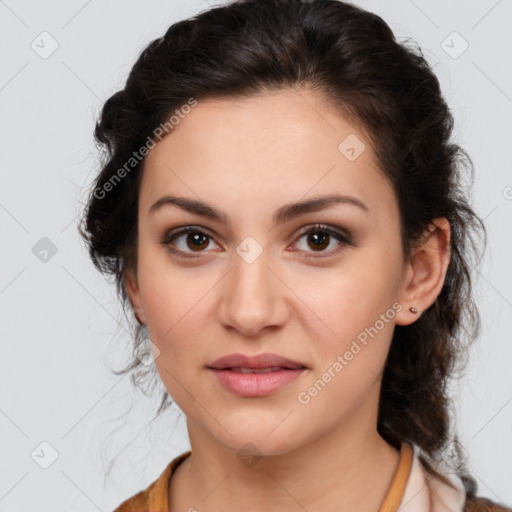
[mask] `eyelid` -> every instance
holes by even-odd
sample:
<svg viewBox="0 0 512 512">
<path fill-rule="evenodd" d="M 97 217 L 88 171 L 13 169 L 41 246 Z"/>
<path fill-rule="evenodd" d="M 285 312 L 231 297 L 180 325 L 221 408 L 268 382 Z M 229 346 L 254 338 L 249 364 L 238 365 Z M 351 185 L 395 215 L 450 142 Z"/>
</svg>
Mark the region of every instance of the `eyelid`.
<svg viewBox="0 0 512 512">
<path fill-rule="evenodd" d="M 185 258 L 194 258 L 202 256 L 201 251 L 195 255 L 191 252 L 185 253 L 183 251 L 169 247 L 171 243 L 177 238 L 184 235 L 191 233 L 199 233 L 208 236 L 211 240 L 215 241 L 215 237 L 210 230 L 202 226 L 191 225 L 187 225 L 169 231 L 164 234 L 160 242 L 161 244 L 174 254 L 181 255 L 186 254 L 189 256 L 182 256 Z"/>
<path fill-rule="evenodd" d="M 332 237 L 336 238 L 339 244 L 337 248 L 326 251 L 321 251 L 317 253 L 314 251 L 304 251 L 304 258 L 309 259 L 315 259 L 319 260 L 323 259 L 327 259 L 336 255 L 347 246 L 353 246 L 352 237 L 351 233 L 346 230 L 325 224 L 321 223 L 316 223 L 316 224 L 308 226 L 301 230 L 297 236 L 297 238 L 293 245 L 296 245 L 303 236 L 311 232 L 321 232 L 327 234 Z"/>
<path fill-rule="evenodd" d="M 353 245 L 351 233 L 345 229 L 321 223 L 315 223 L 301 229 L 295 236 L 295 240 L 292 245 L 295 246 L 302 237 L 311 232 L 322 232 L 337 239 L 341 247 L 328 251 L 320 251 L 316 256 L 314 252 L 304 251 L 307 258 L 327 258 L 336 254 L 345 246 L 349 245 Z M 199 258 L 208 251 L 200 251 L 197 253 L 183 251 L 169 247 L 173 241 L 183 235 L 191 233 L 198 233 L 206 235 L 215 243 L 215 237 L 209 229 L 202 226 L 194 225 L 187 225 L 165 233 L 160 242 L 165 247 L 171 252 L 183 258 Z"/>
<path fill-rule="evenodd" d="M 331 225 L 323 223 L 316 223 L 302 228 L 296 236 L 302 236 L 312 231 L 319 231 L 338 236 L 343 238 L 352 243 L 352 237 L 351 233 L 347 230 L 340 227 L 331 226 Z"/>
</svg>

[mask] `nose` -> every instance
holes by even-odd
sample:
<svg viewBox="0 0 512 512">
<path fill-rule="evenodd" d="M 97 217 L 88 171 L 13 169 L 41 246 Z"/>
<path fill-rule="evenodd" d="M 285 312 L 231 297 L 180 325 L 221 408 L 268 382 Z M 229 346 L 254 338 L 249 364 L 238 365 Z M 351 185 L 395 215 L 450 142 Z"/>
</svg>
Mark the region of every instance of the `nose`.
<svg viewBox="0 0 512 512">
<path fill-rule="evenodd" d="M 276 329 L 283 326 L 286 322 L 290 314 L 289 297 L 290 293 L 272 262 L 268 251 L 264 250 L 259 256 L 252 260 L 236 253 L 233 259 L 233 266 L 227 276 L 223 280 L 223 285 L 219 291 L 221 295 L 217 309 L 217 320 L 228 329 L 233 329 L 246 336 L 255 336 L 265 329 Z"/>
</svg>

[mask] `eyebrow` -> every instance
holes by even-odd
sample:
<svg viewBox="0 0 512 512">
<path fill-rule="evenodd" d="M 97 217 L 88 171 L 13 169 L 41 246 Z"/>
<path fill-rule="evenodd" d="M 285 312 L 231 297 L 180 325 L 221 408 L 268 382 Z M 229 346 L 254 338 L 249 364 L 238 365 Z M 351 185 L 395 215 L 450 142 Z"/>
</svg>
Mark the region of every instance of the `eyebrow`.
<svg viewBox="0 0 512 512">
<path fill-rule="evenodd" d="M 369 214 L 369 208 L 357 198 L 349 195 L 340 195 L 332 194 L 285 205 L 279 208 L 273 215 L 273 222 L 278 225 L 298 216 L 323 210 L 337 204 L 349 205 L 357 207 Z M 205 202 L 190 198 L 168 195 L 164 195 L 155 202 L 149 209 L 150 214 L 158 210 L 167 205 L 174 205 L 190 213 L 198 215 L 228 225 L 226 213 L 217 209 Z"/>
</svg>

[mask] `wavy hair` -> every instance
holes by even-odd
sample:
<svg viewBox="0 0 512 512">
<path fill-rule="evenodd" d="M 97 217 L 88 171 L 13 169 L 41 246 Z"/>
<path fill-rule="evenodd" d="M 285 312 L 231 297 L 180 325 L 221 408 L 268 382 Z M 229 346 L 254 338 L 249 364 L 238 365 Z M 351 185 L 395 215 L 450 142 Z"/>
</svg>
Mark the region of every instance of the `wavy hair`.
<svg viewBox="0 0 512 512">
<path fill-rule="evenodd" d="M 381 436 L 398 449 L 402 441 L 410 441 L 422 449 L 420 459 L 430 474 L 450 483 L 436 467 L 451 450 L 450 465 L 462 479 L 469 499 L 476 494 L 476 480 L 467 472 L 450 419 L 451 400 L 447 390 L 448 381 L 464 368 L 469 345 L 480 333 L 480 318 L 472 296 L 471 270 L 480 260 L 479 242 L 486 243 L 485 226 L 470 206 L 467 189 L 474 176 L 473 163 L 463 148 L 452 140 L 454 119 L 442 95 L 440 84 L 419 47 L 409 39 L 399 42 L 381 17 L 339 0 L 238 0 L 204 11 L 193 18 L 177 22 L 143 50 L 130 72 L 124 87 L 105 101 L 94 134 L 103 155 L 101 169 L 91 190 L 79 229 L 93 262 L 100 271 L 113 276 L 125 311 L 130 305 L 124 285 L 126 270 L 137 268 L 137 209 L 143 158 L 126 171 L 126 164 L 137 150 L 155 139 L 155 128 L 165 124 L 171 115 L 192 99 L 249 97 L 263 91 L 307 87 L 328 100 L 331 105 L 366 129 L 383 174 L 394 188 L 399 206 L 403 252 L 408 258 L 415 243 L 438 216 L 448 219 L 451 229 L 451 257 L 443 287 L 435 302 L 410 326 L 396 326 L 383 374 L 377 428 Z M 147 330 L 132 318 L 135 348 L 133 361 L 119 373 L 131 372 L 135 386 L 151 371 L 142 364 L 136 352 Z M 157 415 L 173 403 L 164 391 Z M 122 180 L 112 181 L 124 166 Z"/>
</svg>

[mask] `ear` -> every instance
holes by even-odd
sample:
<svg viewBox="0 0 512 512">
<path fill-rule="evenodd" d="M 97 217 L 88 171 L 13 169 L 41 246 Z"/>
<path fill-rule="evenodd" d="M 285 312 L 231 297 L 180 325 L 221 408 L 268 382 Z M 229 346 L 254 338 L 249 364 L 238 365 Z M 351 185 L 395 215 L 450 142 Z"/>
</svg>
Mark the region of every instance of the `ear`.
<svg viewBox="0 0 512 512">
<path fill-rule="evenodd" d="M 396 314 L 396 325 L 408 325 L 412 323 L 427 309 L 434 303 L 443 286 L 451 254 L 450 244 L 451 234 L 449 221 L 445 218 L 437 218 L 432 221 L 432 226 L 424 234 L 420 241 L 414 245 L 411 257 L 404 270 L 402 283 L 400 287 L 399 302 L 403 305 L 403 309 Z M 420 313 L 413 313 L 408 309 L 414 306 Z"/>
<path fill-rule="evenodd" d="M 124 279 L 126 291 L 128 295 L 132 308 L 136 317 L 140 324 L 145 324 L 147 323 L 145 315 L 143 310 L 140 292 L 136 273 L 132 270 L 128 270 L 125 275 Z"/>
</svg>

